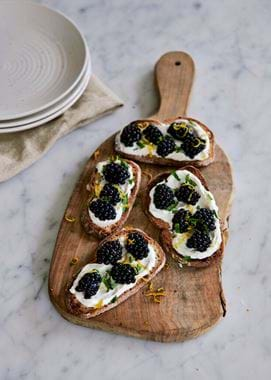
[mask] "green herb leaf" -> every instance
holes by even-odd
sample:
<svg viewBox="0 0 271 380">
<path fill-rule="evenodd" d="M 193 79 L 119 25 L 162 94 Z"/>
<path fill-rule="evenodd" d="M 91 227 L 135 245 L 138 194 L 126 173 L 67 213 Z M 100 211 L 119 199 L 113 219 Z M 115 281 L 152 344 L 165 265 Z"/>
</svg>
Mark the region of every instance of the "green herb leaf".
<svg viewBox="0 0 271 380">
<path fill-rule="evenodd" d="M 110 304 L 115 303 L 117 301 L 118 297 L 116 296 L 114 296 L 110 302 Z"/>
<path fill-rule="evenodd" d="M 184 151 L 183 150 L 181 146 L 176 146 L 175 151 L 177 153 Z"/>
<path fill-rule="evenodd" d="M 176 178 L 179 182 L 180 180 L 180 179 L 176 172 L 176 170 L 174 170 L 174 172 L 173 170 L 171 174 L 175 177 L 175 180 Z"/>
<path fill-rule="evenodd" d="M 102 277 L 102 281 L 103 283 L 106 287 L 107 291 L 110 290 L 114 289 L 114 288 L 116 285 L 115 281 L 112 278 L 107 271 L 104 277 Z"/>
<path fill-rule="evenodd" d="M 134 183 L 134 179 L 132 178 L 128 180 L 129 185 L 130 184 L 133 184 Z"/>
<path fill-rule="evenodd" d="M 186 175 L 185 180 L 185 182 L 192 186 L 192 187 L 196 187 L 197 185 L 190 177 L 189 175 Z"/>
<path fill-rule="evenodd" d="M 126 194 L 122 197 L 123 211 L 125 211 L 128 207 L 128 194 Z"/>
<path fill-rule="evenodd" d="M 219 218 L 215 210 L 213 210 L 212 209 L 213 213 L 218 220 Z"/>
<path fill-rule="evenodd" d="M 174 225 L 174 230 L 176 233 L 180 233 L 180 225 L 181 224 L 177 223 L 175 224 Z"/>
<path fill-rule="evenodd" d="M 169 211 L 173 211 L 176 206 L 177 206 L 178 202 L 175 202 L 166 209 Z"/>
<path fill-rule="evenodd" d="M 187 262 L 191 261 L 191 256 L 183 256 L 183 260 Z"/>
<path fill-rule="evenodd" d="M 139 263 L 134 267 L 136 274 L 139 274 L 142 269 L 143 269 L 143 266 Z"/>
<path fill-rule="evenodd" d="M 137 144 L 140 148 L 144 148 L 145 146 L 145 145 L 141 140 L 137 142 Z"/>
<path fill-rule="evenodd" d="M 213 200 L 212 196 L 208 193 L 207 192 L 207 197 L 211 200 Z"/>
</svg>

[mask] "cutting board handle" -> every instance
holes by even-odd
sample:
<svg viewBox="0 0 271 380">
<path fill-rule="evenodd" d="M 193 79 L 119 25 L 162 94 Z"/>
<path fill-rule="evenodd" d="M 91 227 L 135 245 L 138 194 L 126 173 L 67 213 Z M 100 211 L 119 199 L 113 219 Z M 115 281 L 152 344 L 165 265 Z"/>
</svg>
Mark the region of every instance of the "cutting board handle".
<svg viewBox="0 0 271 380">
<path fill-rule="evenodd" d="M 185 116 L 193 82 L 195 69 L 193 60 L 192 60 L 191 56 L 184 52 L 168 52 L 159 59 L 155 66 L 155 75 L 160 97 L 160 106 L 158 112 L 151 117 L 163 120 L 169 118 L 173 118 L 180 115 Z"/>
</svg>

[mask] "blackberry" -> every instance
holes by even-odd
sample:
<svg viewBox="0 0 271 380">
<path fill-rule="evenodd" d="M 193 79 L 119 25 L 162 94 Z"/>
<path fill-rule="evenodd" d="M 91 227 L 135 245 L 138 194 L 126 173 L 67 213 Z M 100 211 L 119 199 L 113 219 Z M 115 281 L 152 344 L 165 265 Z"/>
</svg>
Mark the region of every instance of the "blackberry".
<svg viewBox="0 0 271 380">
<path fill-rule="evenodd" d="M 186 156 L 187 156 L 192 159 L 204 149 L 206 145 L 206 141 L 192 135 L 188 135 L 183 142 L 181 147 Z"/>
<path fill-rule="evenodd" d="M 190 216 L 191 218 L 191 213 L 188 211 L 184 209 L 180 209 L 174 216 L 172 220 L 173 226 L 173 230 L 177 232 L 178 233 L 183 233 L 188 231 L 190 225 L 189 220 Z"/>
<path fill-rule="evenodd" d="M 157 185 L 154 191 L 154 194 L 153 199 L 155 207 L 159 209 L 166 209 L 172 205 L 174 204 L 174 194 L 171 188 L 169 187 L 165 184 L 161 184 Z"/>
<path fill-rule="evenodd" d="M 115 263 L 122 258 L 122 247 L 119 241 L 120 240 L 112 240 L 114 241 L 109 241 L 103 244 L 102 245 L 97 251 L 97 262 L 100 263 L 106 264 L 106 265 Z"/>
<path fill-rule="evenodd" d="M 100 275 L 96 270 L 95 272 L 87 273 L 80 279 L 78 284 L 75 289 L 76 291 L 80 292 L 84 292 L 84 298 L 87 299 L 91 298 L 92 296 L 96 294 L 100 286 L 102 280 Z"/>
<path fill-rule="evenodd" d="M 200 194 L 192 188 L 189 186 L 185 184 L 182 184 L 175 192 L 175 194 L 176 198 L 180 201 L 188 204 L 195 205 L 198 201 L 200 197 Z"/>
<path fill-rule="evenodd" d="M 133 144 L 141 139 L 141 131 L 136 122 L 133 122 L 131 123 L 125 127 L 121 133 L 120 140 L 125 146 L 133 146 Z"/>
<path fill-rule="evenodd" d="M 195 230 L 192 236 L 187 240 L 186 244 L 188 248 L 192 248 L 196 250 L 196 251 L 203 252 L 207 250 L 211 243 L 211 240 L 208 234 L 202 231 L 196 230 Z"/>
<path fill-rule="evenodd" d="M 160 156 L 165 157 L 167 156 L 175 150 L 176 146 L 174 140 L 171 136 L 167 135 L 159 142 L 159 143 L 157 146 L 157 154 Z"/>
<path fill-rule="evenodd" d="M 196 226 L 197 229 L 204 231 L 212 231 L 216 229 L 214 211 L 206 208 L 201 208 L 192 216 L 197 219 L 198 219 Z"/>
<path fill-rule="evenodd" d="M 191 136 L 191 133 L 189 132 L 189 128 L 187 124 L 183 122 L 177 123 L 175 122 L 170 125 L 167 131 L 169 134 L 177 140 L 182 141 L 189 135 Z"/>
<path fill-rule="evenodd" d="M 124 166 L 120 164 L 113 162 L 104 166 L 103 173 L 104 177 L 109 183 L 116 184 L 124 184 L 125 182 L 129 177 L 130 176 L 127 168 Z"/>
<path fill-rule="evenodd" d="M 135 278 L 136 272 L 134 268 L 128 264 L 117 263 L 112 267 L 111 272 L 111 276 L 116 283 L 123 284 L 128 284 L 133 283 L 137 280 Z"/>
<path fill-rule="evenodd" d="M 163 137 L 163 135 L 161 131 L 157 127 L 153 125 L 149 125 L 148 127 L 144 129 L 143 134 L 147 140 L 156 145 L 158 145 L 158 144 Z"/>
<path fill-rule="evenodd" d="M 121 200 L 119 192 L 117 188 L 111 184 L 107 183 L 106 183 L 100 193 L 100 198 L 105 201 L 113 205 L 116 205 Z"/>
<path fill-rule="evenodd" d="M 96 199 L 91 202 L 89 206 L 90 211 L 94 213 L 95 217 L 96 217 L 102 221 L 115 219 L 116 215 L 116 211 L 112 205 L 100 199 Z"/>
<path fill-rule="evenodd" d="M 149 252 L 148 243 L 144 237 L 139 233 L 135 232 L 136 233 L 130 233 L 128 236 L 126 244 L 126 249 L 129 253 L 133 255 L 136 260 L 139 260 L 147 257 Z"/>
</svg>

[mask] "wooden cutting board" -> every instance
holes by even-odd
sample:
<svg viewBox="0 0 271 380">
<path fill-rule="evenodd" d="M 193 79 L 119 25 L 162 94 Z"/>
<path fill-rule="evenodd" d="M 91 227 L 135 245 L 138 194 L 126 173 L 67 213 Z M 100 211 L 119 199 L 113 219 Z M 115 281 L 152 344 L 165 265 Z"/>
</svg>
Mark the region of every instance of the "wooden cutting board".
<svg viewBox="0 0 271 380">
<path fill-rule="evenodd" d="M 89 236 L 83 230 L 80 224 L 80 213 L 88 198 L 87 185 L 97 162 L 106 159 L 114 153 L 114 135 L 103 143 L 89 159 L 73 192 L 61 224 L 52 259 L 49 277 L 49 294 L 52 302 L 60 314 L 66 319 L 76 324 L 141 338 L 164 342 L 181 341 L 200 335 L 212 327 L 226 312 L 226 308 L 221 279 L 221 261 L 202 269 L 181 268 L 168 256 L 166 266 L 156 277 L 153 281 L 154 288 L 164 287 L 166 294 L 160 304 L 154 302 L 144 294 L 148 288 L 146 287 L 117 307 L 95 318 L 85 320 L 70 313 L 65 306 L 65 292 L 73 277 L 80 269 L 84 265 L 92 259 L 98 240 L 94 234 Z M 190 56 L 182 52 L 170 52 L 161 57 L 155 68 L 155 73 L 161 100 L 160 108 L 157 114 L 151 117 L 157 117 L 161 120 L 181 115 L 185 115 L 194 76 L 194 64 Z M 221 148 L 217 145 L 215 149 L 216 157 L 214 162 L 206 168 L 201 170 L 208 182 L 210 189 L 213 193 L 220 209 L 225 239 L 228 235 L 227 224 L 230 212 L 233 184 L 230 164 L 227 157 Z M 130 216 L 126 224 L 141 228 L 155 239 L 159 240 L 159 230 L 152 225 L 144 213 L 141 202 L 141 197 L 149 180 L 154 176 L 170 168 L 144 164 L 140 164 L 143 174 L 140 192 Z"/>
</svg>

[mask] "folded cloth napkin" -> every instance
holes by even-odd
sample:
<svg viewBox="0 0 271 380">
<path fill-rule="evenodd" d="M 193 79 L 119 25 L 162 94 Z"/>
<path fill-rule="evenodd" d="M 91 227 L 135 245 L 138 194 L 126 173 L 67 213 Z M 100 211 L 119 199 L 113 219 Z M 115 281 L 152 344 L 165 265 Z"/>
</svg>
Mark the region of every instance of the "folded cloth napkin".
<svg viewBox="0 0 271 380">
<path fill-rule="evenodd" d="M 96 77 L 92 76 L 88 85 L 82 97 L 69 109 L 61 116 L 56 119 L 49 122 L 45 125 L 25 131 L 5 134 L 0 134 L 0 182 L 7 180 L 31 165 L 47 152 L 55 143 L 58 139 L 76 129 L 83 126 L 100 117 L 114 110 L 124 103 L 107 87 Z"/>
</svg>

